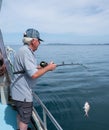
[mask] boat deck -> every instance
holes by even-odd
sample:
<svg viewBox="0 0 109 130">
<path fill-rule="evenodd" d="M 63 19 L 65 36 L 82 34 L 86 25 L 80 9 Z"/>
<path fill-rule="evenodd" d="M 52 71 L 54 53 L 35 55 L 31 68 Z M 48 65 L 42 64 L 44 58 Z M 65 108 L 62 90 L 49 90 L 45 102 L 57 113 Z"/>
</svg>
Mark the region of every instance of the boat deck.
<svg viewBox="0 0 109 130">
<path fill-rule="evenodd" d="M 16 111 L 12 109 L 12 107 L 8 105 L 2 105 L 0 102 L 0 130 L 16 130 L 17 129 L 16 126 L 17 128 L 16 119 Z"/>
</svg>

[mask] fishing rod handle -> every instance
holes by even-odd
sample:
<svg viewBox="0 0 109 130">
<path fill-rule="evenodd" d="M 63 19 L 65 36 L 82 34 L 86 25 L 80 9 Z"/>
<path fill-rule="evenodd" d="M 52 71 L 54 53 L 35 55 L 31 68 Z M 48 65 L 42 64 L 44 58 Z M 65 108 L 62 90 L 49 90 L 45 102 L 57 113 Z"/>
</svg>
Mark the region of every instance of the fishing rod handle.
<svg viewBox="0 0 109 130">
<path fill-rule="evenodd" d="M 49 64 L 47 62 L 43 61 L 41 61 L 40 64 L 41 67 L 43 68 L 47 66 Z M 56 67 L 61 66 L 63 65 L 56 65 Z"/>
</svg>

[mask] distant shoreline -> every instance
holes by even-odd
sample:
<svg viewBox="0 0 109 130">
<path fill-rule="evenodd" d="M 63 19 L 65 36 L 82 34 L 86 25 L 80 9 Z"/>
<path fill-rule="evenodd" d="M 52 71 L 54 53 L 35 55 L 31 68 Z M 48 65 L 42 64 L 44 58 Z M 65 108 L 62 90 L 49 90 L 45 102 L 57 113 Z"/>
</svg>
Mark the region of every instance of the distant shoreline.
<svg viewBox="0 0 109 130">
<path fill-rule="evenodd" d="M 109 43 L 105 43 L 101 44 L 97 43 L 93 44 L 94 43 L 90 44 L 80 44 L 76 43 L 78 44 L 66 43 L 48 43 L 43 45 L 109 45 Z"/>
<path fill-rule="evenodd" d="M 40 45 L 68 45 L 75 46 L 79 45 L 80 46 L 85 45 L 83 46 L 90 45 L 101 45 L 99 46 L 105 45 L 109 45 L 109 43 L 104 43 L 102 44 L 98 43 L 94 43 L 90 44 L 92 43 L 88 44 L 80 44 L 76 43 L 78 44 L 68 43 L 43 43 Z M 11 44 L 7 42 L 7 43 L 4 44 L 7 45 L 16 45 L 14 46 L 19 45 L 24 45 L 22 43 L 20 44 L 11 43 Z"/>
</svg>

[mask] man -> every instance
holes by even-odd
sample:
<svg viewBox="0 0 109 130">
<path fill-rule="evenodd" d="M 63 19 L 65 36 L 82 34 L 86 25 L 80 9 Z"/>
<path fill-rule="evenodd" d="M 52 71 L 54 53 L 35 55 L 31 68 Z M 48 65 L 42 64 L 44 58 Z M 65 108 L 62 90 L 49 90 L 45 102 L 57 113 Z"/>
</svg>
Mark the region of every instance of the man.
<svg viewBox="0 0 109 130">
<path fill-rule="evenodd" d="M 28 124 L 30 121 L 30 119 L 32 114 L 33 100 L 32 91 L 31 87 L 33 87 L 36 83 L 36 79 L 41 76 L 45 74 L 46 72 L 54 70 L 56 68 L 56 64 L 55 64 L 52 62 L 49 63 L 46 67 L 42 68 L 37 66 L 36 63 L 36 58 L 34 52 L 38 49 L 38 45 L 39 47 L 41 41 L 43 41 L 44 40 L 40 39 L 40 35 L 38 31 L 34 29 L 30 28 L 31 29 L 27 29 L 27 30 L 24 34 L 23 43 L 24 43 L 23 47 L 20 48 L 15 57 L 14 64 L 14 78 L 11 85 L 11 91 L 12 99 L 14 100 L 18 113 L 17 117 L 18 129 L 21 130 L 27 130 L 28 126 Z"/>
</svg>

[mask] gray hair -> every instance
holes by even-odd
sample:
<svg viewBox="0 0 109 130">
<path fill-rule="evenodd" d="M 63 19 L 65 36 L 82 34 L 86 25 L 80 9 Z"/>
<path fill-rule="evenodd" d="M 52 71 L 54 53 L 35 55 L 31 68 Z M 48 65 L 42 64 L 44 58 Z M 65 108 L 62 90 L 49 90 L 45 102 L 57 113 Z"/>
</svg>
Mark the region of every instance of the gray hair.
<svg viewBox="0 0 109 130">
<path fill-rule="evenodd" d="M 33 38 L 28 37 L 24 37 L 22 41 L 23 41 L 24 44 L 28 44 L 28 46 L 31 42 Z"/>
</svg>

